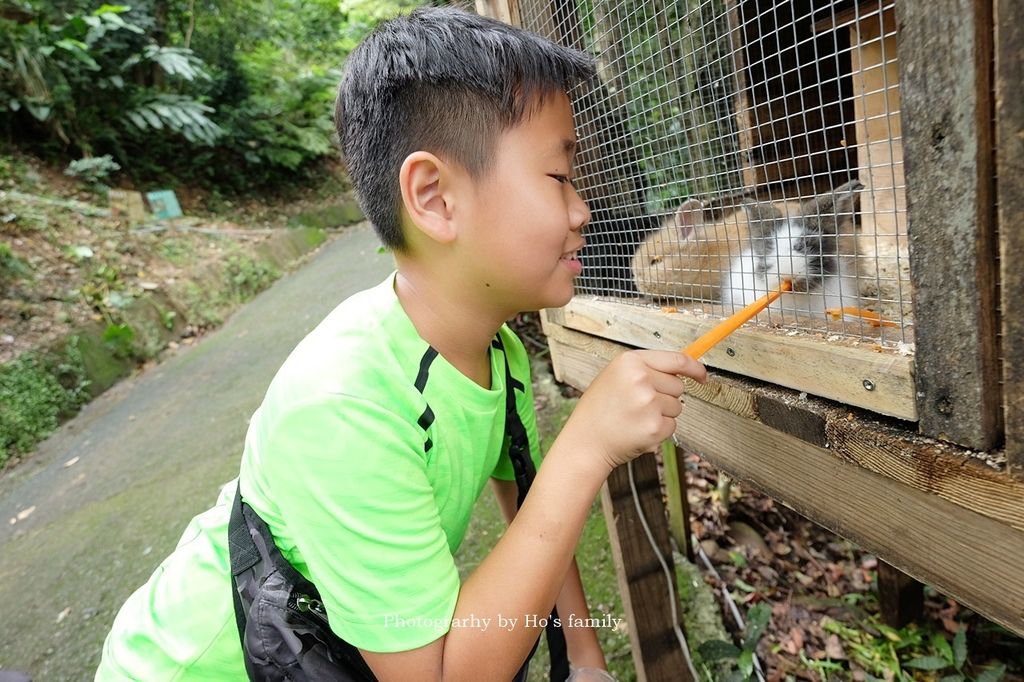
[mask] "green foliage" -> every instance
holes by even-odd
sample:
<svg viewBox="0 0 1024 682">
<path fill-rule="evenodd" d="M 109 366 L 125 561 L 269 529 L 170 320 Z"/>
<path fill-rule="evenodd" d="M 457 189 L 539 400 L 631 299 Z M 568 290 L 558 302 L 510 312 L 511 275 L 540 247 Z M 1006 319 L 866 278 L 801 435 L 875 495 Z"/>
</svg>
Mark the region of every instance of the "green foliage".
<svg viewBox="0 0 1024 682">
<path fill-rule="evenodd" d="M 90 271 L 86 282 L 82 285 L 79 293 L 90 306 L 105 317 L 109 323 L 113 324 L 118 316 L 119 311 L 124 309 L 133 300 L 131 296 L 125 292 L 125 283 L 123 277 L 122 266 L 114 262 L 100 262 Z M 91 249 L 87 256 L 92 257 Z M 89 247 L 74 247 L 80 249 Z"/>
<path fill-rule="evenodd" d="M 110 155 L 137 184 L 191 182 L 235 192 L 299 182 L 313 175 L 333 154 L 333 99 L 344 57 L 379 21 L 421 4 L 422 0 L 285 0 L 235 0 L 229 3 L 187 0 L 140 0 L 132 5 L 102 5 L 76 0 L 46 3 L 26 0 L 25 11 L 0 20 L 0 127 L 21 146 L 53 157 Z"/>
<path fill-rule="evenodd" d="M 0 242 L 0 287 L 4 286 L 8 281 L 25 277 L 31 274 L 31 270 L 27 264 L 15 255 L 8 244 L 4 242 Z"/>
<path fill-rule="evenodd" d="M 141 133 L 169 131 L 179 134 L 192 144 L 213 145 L 224 131 L 208 117 L 215 110 L 186 96 L 166 93 L 158 93 L 136 101 L 134 107 L 124 113 L 124 118 Z"/>
<path fill-rule="evenodd" d="M 86 157 L 71 162 L 65 170 L 64 174 L 73 177 L 78 177 L 90 185 L 96 187 L 103 185 L 110 176 L 121 168 L 119 164 L 113 160 L 111 156 L 109 154 L 96 157 Z"/>
<path fill-rule="evenodd" d="M 110 153 L 127 163 L 125 148 L 154 131 L 180 134 L 193 143 L 211 143 L 218 129 L 205 115 L 211 111 L 185 92 L 189 84 L 207 77 L 201 61 L 188 49 L 157 44 L 157 37 L 143 29 L 131 7 L 104 5 L 92 11 L 76 10 L 60 14 L 52 7 L 35 9 L 34 21 L 21 23 L 0 18 L 0 110 L 11 131 L 42 140 L 58 141 L 89 156 L 95 151 Z"/>
<path fill-rule="evenodd" d="M 278 177 L 290 175 L 332 154 L 334 130 L 331 115 L 335 88 L 339 79 L 338 72 L 320 67 L 312 67 L 299 62 L 296 55 L 279 46 L 267 43 L 254 47 L 252 51 L 240 57 L 237 67 L 245 79 L 249 90 L 248 97 L 235 105 L 224 105 L 221 109 L 224 136 L 215 154 L 231 157 L 233 169 L 241 170 L 246 178 L 259 184 L 271 182 Z"/>
<path fill-rule="evenodd" d="M 126 359 L 135 357 L 137 355 L 135 351 L 134 344 L 136 334 L 133 328 L 127 324 L 109 324 L 104 331 L 103 336 L 103 342 L 114 354 L 117 357 Z"/>
<path fill-rule="evenodd" d="M 163 310 L 160 314 L 162 326 L 168 331 L 172 331 L 177 317 L 177 312 L 172 310 Z"/>
<path fill-rule="evenodd" d="M 20 156 L 5 156 L 0 156 L 0 186 L 7 185 L 13 187 L 26 180 L 26 166 L 23 160 Z"/>
<path fill-rule="evenodd" d="M 576 11 L 581 20 L 579 31 L 584 49 L 598 56 L 601 79 L 608 96 L 608 114 L 611 125 L 620 126 L 625 139 L 618 143 L 636 153 L 636 168 L 642 175 L 644 208 L 653 214 L 674 211 L 683 197 L 718 195 L 741 187 L 731 105 L 735 87 L 732 75 L 730 13 L 726 0 L 688 0 L 684 2 L 625 0 L 615 3 L 579 0 Z M 618 201 L 629 202 L 634 197 L 618 197 Z"/>
<path fill-rule="evenodd" d="M 241 300 L 248 299 L 267 288 L 273 281 L 279 277 L 279 272 L 273 265 L 249 256 L 230 256 L 227 262 L 226 273 L 227 282 L 231 291 Z"/>
<path fill-rule="evenodd" d="M 771 607 L 765 603 L 758 603 L 748 612 L 746 625 L 740 646 L 721 640 L 711 640 L 701 643 L 698 648 L 699 655 L 705 663 L 734 660 L 737 666 L 725 678 L 729 681 L 742 681 L 754 679 L 754 658 L 757 646 L 771 617 Z"/>
<path fill-rule="evenodd" d="M 821 621 L 824 631 L 840 636 L 851 660 L 868 673 L 867 682 L 885 679 L 900 682 L 911 682 L 916 678 L 911 671 L 925 671 L 937 675 L 943 672 L 942 682 L 1000 682 L 1006 671 L 1006 666 L 1000 663 L 978 671 L 968 664 L 966 627 L 961 627 L 950 644 L 944 632 L 934 630 L 929 633 L 925 628 L 914 624 L 898 629 L 888 627 L 878 622 L 878 616 L 872 616 L 865 624 L 864 630 L 847 626 L 828 618 Z"/>
<path fill-rule="evenodd" d="M 937 654 L 918 656 L 902 664 L 906 669 L 941 672 L 949 673 L 942 678 L 942 682 L 1000 682 L 1005 674 L 1006 666 L 1000 663 L 979 672 L 976 677 L 969 676 L 965 668 L 968 656 L 966 641 L 966 628 L 961 627 L 954 637 L 952 647 L 941 633 L 934 633 L 931 640 L 932 648 Z"/>
<path fill-rule="evenodd" d="M 87 381 L 85 377 L 84 362 L 75 342 L 67 345 L 61 354 L 26 353 L 0 368 L 0 467 L 12 455 L 25 453 L 57 427 L 60 418 L 77 410 L 86 400 Z"/>
<path fill-rule="evenodd" d="M 165 259 L 173 264 L 179 265 L 188 262 L 195 252 L 193 245 L 188 241 L 179 237 L 167 236 L 162 239 L 157 246 L 157 252 Z"/>
</svg>

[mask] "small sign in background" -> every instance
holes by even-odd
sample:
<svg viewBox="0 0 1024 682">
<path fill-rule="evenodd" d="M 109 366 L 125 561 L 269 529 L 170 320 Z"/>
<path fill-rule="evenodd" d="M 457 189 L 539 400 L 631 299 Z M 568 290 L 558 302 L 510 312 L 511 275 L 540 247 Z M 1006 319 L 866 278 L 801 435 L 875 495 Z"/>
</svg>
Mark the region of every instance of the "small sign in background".
<svg viewBox="0 0 1024 682">
<path fill-rule="evenodd" d="M 156 190 L 158 191 L 146 192 L 146 198 L 156 219 L 171 219 L 181 217 L 183 214 L 175 194 L 172 190 Z"/>
</svg>

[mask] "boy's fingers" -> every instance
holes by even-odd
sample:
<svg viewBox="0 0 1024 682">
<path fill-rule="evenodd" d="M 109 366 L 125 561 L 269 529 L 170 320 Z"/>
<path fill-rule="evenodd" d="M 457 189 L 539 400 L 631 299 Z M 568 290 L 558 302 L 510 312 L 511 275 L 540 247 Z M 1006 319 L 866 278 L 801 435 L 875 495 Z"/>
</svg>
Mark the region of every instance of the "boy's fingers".
<svg viewBox="0 0 1024 682">
<path fill-rule="evenodd" d="M 652 384 L 655 390 L 659 393 L 674 397 L 681 396 L 685 390 L 685 383 L 678 375 L 662 372 L 657 372 L 653 374 Z"/>
<path fill-rule="evenodd" d="M 679 399 L 669 396 L 662 396 L 661 403 L 662 415 L 666 417 L 673 418 L 678 417 L 682 412 L 683 407 L 681 402 Z"/>
<path fill-rule="evenodd" d="M 687 376 L 701 383 L 705 382 L 707 378 L 707 371 L 704 365 L 684 353 L 672 351 L 651 351 L 644 351 L 644 359 L 650 368 L 669 374 Z"/>
</svg>

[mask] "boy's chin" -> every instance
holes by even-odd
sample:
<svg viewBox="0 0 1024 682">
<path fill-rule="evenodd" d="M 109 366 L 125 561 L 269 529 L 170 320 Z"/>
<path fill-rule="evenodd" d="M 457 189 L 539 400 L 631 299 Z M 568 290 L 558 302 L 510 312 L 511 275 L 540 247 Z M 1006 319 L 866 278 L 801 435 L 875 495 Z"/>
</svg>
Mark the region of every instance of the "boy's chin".
<svg viewBox="0 0 1024 682">
<path fill-rule="evenodd" d="M 570 288 L 566 293 L 557 296 L 553 296 L 542 308 L 559 308 L 568 304 L 574 296 L 575 292 L 574 288 Z"/>
</svg>

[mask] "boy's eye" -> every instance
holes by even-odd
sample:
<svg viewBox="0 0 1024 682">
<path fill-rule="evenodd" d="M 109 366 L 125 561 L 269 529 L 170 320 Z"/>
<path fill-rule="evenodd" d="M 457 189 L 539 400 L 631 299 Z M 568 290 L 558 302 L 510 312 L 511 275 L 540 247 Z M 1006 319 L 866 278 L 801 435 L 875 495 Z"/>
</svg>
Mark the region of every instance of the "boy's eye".
<svg viewBox="0 0 1024 682">
<path fill-rule="evenodd" d="M 566 175 L 550 174 L 549 177 L 553 178 L 561 184 L 573 184 L 573 180 Z"/>
</svg>

